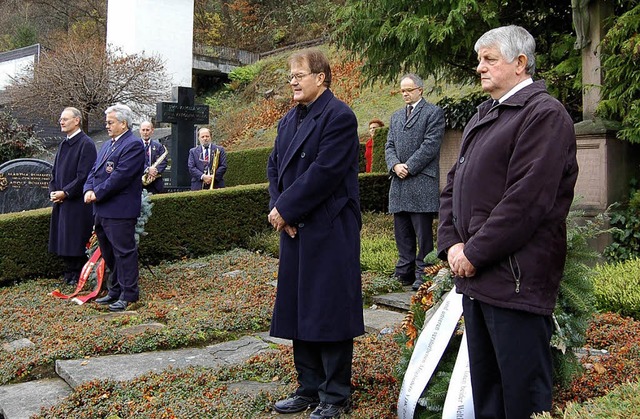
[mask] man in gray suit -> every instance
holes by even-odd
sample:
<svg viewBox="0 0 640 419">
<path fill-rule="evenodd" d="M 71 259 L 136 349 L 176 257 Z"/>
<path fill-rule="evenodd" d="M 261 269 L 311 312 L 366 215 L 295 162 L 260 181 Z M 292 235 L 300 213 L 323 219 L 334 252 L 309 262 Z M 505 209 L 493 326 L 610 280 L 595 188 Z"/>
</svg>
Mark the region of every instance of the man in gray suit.
<svg viewBox="0 0 640 419">
<path fill-rule="evenodd" d="M 413 289 L 417 290 L 423 282 L 423 274 L 425 266 L 424 257 L 433 250 L 433 238 L 432 227 L 433 219 L 439 208 L 439 154 L 445 128 L 444 114 L 442 109 L 425 101 L 422 97 L 424 85 L 422 79 L 414 74 L 408 74 L 402 77 L 400 85 L 403 99 L 407 107 L 397 111 L 392 115 L 385 150 L 385 156 L 387 167 L 391 175 L 391 184 L 389 194 L 389 212 L 394 214 L 394 229 L 399 258 L 395 268 L 395 277 L 404 285 L 413 285 Z"/>
</svg>

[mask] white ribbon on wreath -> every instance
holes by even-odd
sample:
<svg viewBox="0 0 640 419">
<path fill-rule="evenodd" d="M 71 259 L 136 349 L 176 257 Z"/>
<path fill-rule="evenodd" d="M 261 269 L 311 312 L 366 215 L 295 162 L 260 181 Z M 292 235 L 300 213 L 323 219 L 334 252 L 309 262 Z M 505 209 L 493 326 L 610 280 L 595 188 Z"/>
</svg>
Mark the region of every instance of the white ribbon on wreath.
<svg viewBox="0 0 640 419">
<path fill-rule="evenodd" d="M 448 344 L 462 314 L 462 296 L 451 289 L 445 296 L 435 313 L 425 325 L 417 341 L 404 377 L 397 406 L 398 419 L 413 419 L 415 408 L 419 398 L 435 370 Z M 442 419 L 474 419 L 472 396 L 469 379 L 469 372 L 468 351 L 466 343 L 466 336 L 463 337 L 447 394 Z"/>
</svg>

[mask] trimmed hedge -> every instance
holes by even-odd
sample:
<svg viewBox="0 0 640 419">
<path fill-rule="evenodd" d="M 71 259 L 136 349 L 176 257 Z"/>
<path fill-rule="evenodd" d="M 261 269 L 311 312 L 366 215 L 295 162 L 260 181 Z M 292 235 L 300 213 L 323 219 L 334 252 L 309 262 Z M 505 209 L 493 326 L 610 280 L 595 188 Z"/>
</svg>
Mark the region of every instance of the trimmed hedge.
<svg viewBox="0 0 640 419">
<path fill-rule="evenodd" d="M 265 183 L 268 182 L 266 171 L 268 160 L 272 147 L 264 147 L 252 149 L 227 152 L 227 163 L 228 169 L 225 175 L 225 185 L 228 187 L 242 185 Z M 384 135 L 376 135 L 377 140 L 374 144 L 374 155 L 373 172 L 386 172 L 386 164 L 384 160 L 384 145 L 386 141 L 386 135 L 388 128 L 384 127 Z M 364 156 L 365 148 L 365 143 L 360 143 L 359 148 L 359 173 L 365 173 L 365 160 Z"/>
<path fill-rule="evenodd" d="M 270 227 L 267 221 L 267 211 L 269 200 L 267 184 L 257 184 L 218 189 L 211 191 L 193 191 L 152 196 L 151 200 L 154 204 L 151 217 L 145 227 L 146 235 L 140 240 L 140 254 L 143 262 L 156 264 L 164 260 L 172 260 L 188 257 L 202 256 L 237 247 L 246 247 L 251 236 Z"/>
<path fill-rule="evenodd" d="M 242 185 L 264 183 L 268 182 L 266 171 L 268 160 L 272 147 L 265 147 L 246 150 L 227 152 L 227 163 L 228 169 L 224 178 L 226 187 Z"/>
<path fill-rule="evenodd" d="M 151 196 L 152 214 L 145 227 L 146 234 L 140 239 L 140 259 L 143 263 L 156 264 L 162 261 L 206 255 L 238 247 L 247 247 L 252 236 L 270 229 L 267 219 L 269 196 L 266 182 L 212 190 L 179 192 Z M 0 215 L 0 284 L 21 279 L 37 277 L 54 277 L 62 274 L 62 264 L 57 257 L 47 252 L 51 208 Z M 360 183 L 361 205 L 363 211 L 386 211 L 388 207 L 388 195 L 389 181 L 387 175 L 375 174 L 361 174 L 359 178 Z"/>
<path fill-rule="evenodd" d="M 0 214 L 0 284 L 18 280 L 24 278 L 38 276 L 54 276 L 62 272 L 63 266 L 59 258 L 48 252 L 48 239 L 50 226 L 51 208 L 47 208 L 14 213 Z"/>
</svg>

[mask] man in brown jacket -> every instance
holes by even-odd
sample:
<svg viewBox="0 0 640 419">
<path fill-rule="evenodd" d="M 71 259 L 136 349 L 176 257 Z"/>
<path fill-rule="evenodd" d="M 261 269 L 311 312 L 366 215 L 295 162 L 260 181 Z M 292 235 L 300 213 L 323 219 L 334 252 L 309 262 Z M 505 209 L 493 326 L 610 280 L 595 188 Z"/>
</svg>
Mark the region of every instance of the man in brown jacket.
<svg viewBox="0 0 640 419">
<path fill-rule="evenodd" d="M 552 398 L 552 369 L 550 343 L 553 327 L 551 315 L 555 305 L 566 256 L 566 217 L 572 201 L 578 172 L 575 135 L 572 121 L 562 104 L 548 94 L 544 82 L 531 80 L 535 70 L 535 41 L 527 31 L 517 25 L 494 29 L 482 35 L 475 45 L 479 63 L 477 67 L 483 89 L 492 98 L 479 106 L 478 111 L 466 127 L 458 160 L 449 173 L 441 198 L 438 246 L 441 258 L 446 258 L 456 278 L 456 290 L 463 295 L 463 307 L 469 350 L 472 391 L 476 418 L 529 418 L 531 414 L 550 410 Z"/>
</svg>

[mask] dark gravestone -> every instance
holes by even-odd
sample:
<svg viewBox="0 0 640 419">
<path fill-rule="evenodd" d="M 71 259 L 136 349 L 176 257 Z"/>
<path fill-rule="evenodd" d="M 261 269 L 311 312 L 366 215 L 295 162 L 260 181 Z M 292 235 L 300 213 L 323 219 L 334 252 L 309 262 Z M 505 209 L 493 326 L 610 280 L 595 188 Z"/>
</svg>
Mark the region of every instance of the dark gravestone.
<svg viewBox="0 0 640 419">
<path fill-rule="evenodd" d="M 0 165 L 0 213 L 7 213 L 47 207 L 51 205 L 49 198 L 48 185 L 51 178 L 52 164 L 42 160 L 27 158 L 12 160 Z"/>
<path fill-rule="evenodd" d="M 195 142 L 195 124 L 209 124 L 209 107 L 205 105 L 195 105 L 194 98 L 194 89 L 186 87 L 173 87 L 173 99 L 177 102 L 159 102 L 156 106 L 156 122 L 172 123 L 170 147 L 170 165 L 169 169 L 170 179 L 167 191 L 188 190 L 190 186 L 190 176 L 188 170 L 188 155 Z"/>
</svg>

